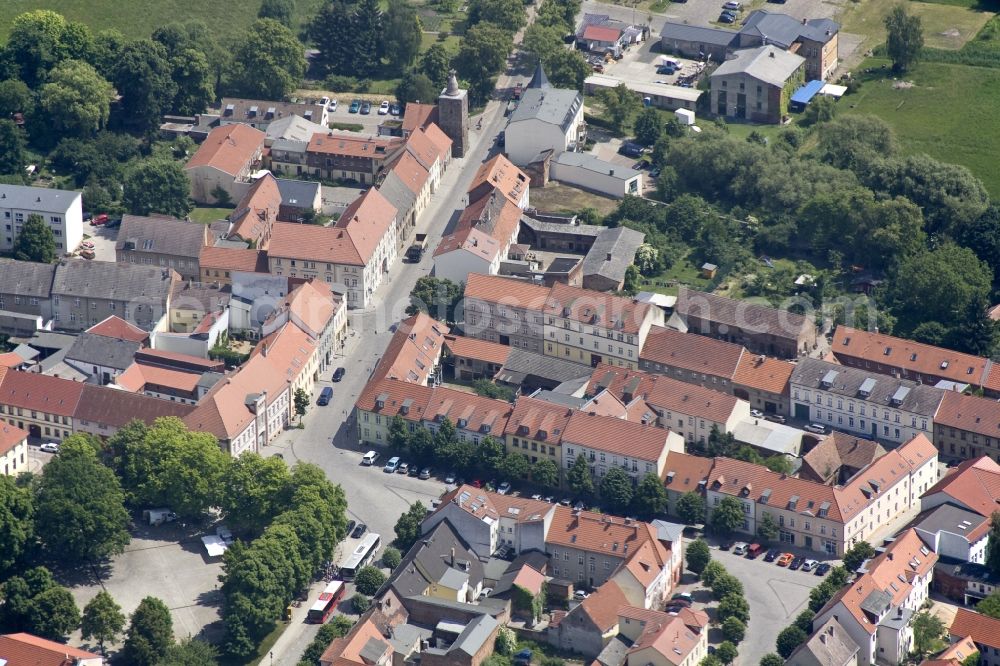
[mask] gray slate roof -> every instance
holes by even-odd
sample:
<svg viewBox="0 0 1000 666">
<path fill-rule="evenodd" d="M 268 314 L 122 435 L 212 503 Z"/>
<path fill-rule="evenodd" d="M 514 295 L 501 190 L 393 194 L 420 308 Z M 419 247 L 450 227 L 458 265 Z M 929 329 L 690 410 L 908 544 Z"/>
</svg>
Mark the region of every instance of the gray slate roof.
<svg viewBox="0 0 1000 666">
<path fill-rule="evenodd" d="M 860 649 L 840 623 L 831 617 L 828 621 L 821 626 L 807 641 L 803 643 L 791 654 L 786 662 L 786 666 L 844 666 L 849 663 L 853 663 L 854 658 Z"/>
<path fill-rule="evenodd" d="M 568 128 L 583 103 L 582 97 L 577 90 L 559 89 L 550 88 L 532 88 L 524 91 L 521 99 L 509 122 L 509 127 L 520 121 L 535 119 L 558 126 L 564 131 Z"/>
<path fill-rule="evenodd" d="M 311 207 L 316 198 L 317 193 L 321 187 L 320 183 L 308 181 L 285 179 L 276 179 L 279 191 L 282 201 L 282 205 L 293 207 Z"/>
<path fill-rule="evenodd" d="M 170 217 L 149 217 L 130 215 L 124 215 L 116 244 L 116 251 L 128 250 L 132 252 L 162 254 L 197 259 L 205 242 L 206 228 L 203 224 L 181 220 Z"/>
<path fill-rule="evenodd" d="M 135 352 L 141 348 L 140 343 L 84 332 L 79 335 L 73 345 L 66 353 L 65 360 L 70 361 L 77 361 L 83 364 L 103 366 L 125 371 L 132 363 Z"/>
<path fill-rule="evenodd" d="M 771 85 L 781 87 L 805 62 L 805 58 L 772 45 L 734 51 L 734 58 L 725 61 L 711 74 L 711 78 L 737 74 L 742 74 Z"/>
<path fill-rule="evenodd" d="M 967 534 L 977 528 L 989 519 L 979 514 L 959 507 L 952 504 L 944 504 L 923 514 L 914 525 L 916 529 L 931 533 L 946 531 L 960 535 Z M 966 520 L 968 524 L 960 527 Z"/>
<path fill-rule="evenodd" d="M 81 195 L 80 192 L 38 187 L 0 184 L 0 208 L 7 208 L 43 211 L 41 212 L 66 212 Z"/>
<path fill-rule="evenodd" d="M 76 259 L 68 259 L 60 262 L 56 268 L 52 286 L 52 294 L 64 297 L 76 297 L 126 301 L 133 300 L 143 303 L 166 303 L 172 282 L 170 270 L 152 266 L 124 264 Z"/>
<path fill-rule="evenodd" d="M 56 265 L 14 260 L 3 258 L 0 261 L 0 293 L 5 293 L 45 299 L 49 297 Z"/>
<path fill-rule="evenodd" d="M 829 19 L 810 19 L 805 24 L 786 14 L 780 13 L 773 13 L 766 10 L 755 10 L 748 16 L 739 32 L 743 34 L 766 39 L 768 43 L 776 44 L 786 49 L 802 37 L 821 43 L 829 41 L 839 30 L 839 24 Z"/>
<path fill-rule="evenodd" d="M 791 384 L 812 389 L 817 389 L 859 400 L 864 399 L 868 402 L 930 417 L 934 416 L 945 392 L 931 386 L 876 373 L 862 369 L 849 367 L 812 358 L 804 358 L 797 363 L 790 379 Z M 863 398 L 858 394 L 862 384 L 870 378 L 874 383 L 867 398 Z M 906 392 L 899 405 L 891 405 L 892 397 L 902 390 Z M 820 385 L 827 376 L 833 381 L 828 388 Z"/>
<path fill-rule="evenodd" d="M 739 34 L 735 31 L 718 28 L 705 27 L 670 21 L 666 21 L 661 31 L 661 39 L 696 42 L 708 45 L 721 46 L 729 46 Z"/>
<path fill-rule="evenodd" d="M 314 133 L 325 133 L 329 131 L 327 127 L 311 121 L 293 113 L 285 117 L 270 123 L 265 133 L 267 140 L 287 139 L 308 142 Z"/>
<path fill-rule="evenodd" d="M 591 371 L 589 367 L 569 361 L 517 348 L 511 347 L 507 360 L 500 372 L 501 376 L 507 373 L 521 374 L 523 376 L 531 375 L 541 377 L 558 382 L 564 382 L 584 376 L 590 376 Z"/>
<path fill-rule="evenodd" d="M 407 215 L 414 205 L 416 199 L 416 195 L 397 175 L 394 170 L 390 170 L 378 189 L 381 194 L 395 207 L 401 216 Z"/>
<path fill-rule="evenodd" d="M 558 223 L 538 220 L 527 215 L 521 215 L 521 224 L 539 232 L 552 233 L 562 233 L 583 236 L 587 236 L 596 237 L 608 228 L 600 225 L 575 224 L 575 225 Z"/>
<path fill-rule="evenodd" d="M 456 532 L 449 521 L 445 520 L 439 523 L 409 550 L 401 563 L 394 571 L 388 583 L 403 597 L 422 595 L 429 585 L 443 579 L 451 568 L 451 551 L 454 550 L 456 561 L 470 562 L 467 574 L 471 587 L 478 585 L 483 579 L 483 567 L 482 563 L 468 545 Z"/>
<path fill-rule="evenodd" d="M 583 153 L 566 151 L 559 154 L 555 160 L 558 164 L 580 168 L 619 180 L 624 183 L 641 175 L 641 172 L 601 159 L 590 153 Z"/>
<path fill-rule="evenodd" d="M 637 250 L 644 243 L 644 233 L 625 227 L 618 227 L 607 229 L 598 236 L 585 258 L 583 264 L 583 276 L 600 275 L 617 282 L 621 282 L 624 278 L 627 267 L 632 264 Z"/>
<path fill-rule="evenodd" d="M 683 317 L 693 316 L 726 325 L 736 330 L 742 329 L 760 333 L 766 333 L 782 339 L 796 339 L 801 331 L 814 329 L 815 324 L 806 317 L 776 308 L 743 300 L 732 299 L 714 294 L 680 287 L 674 310 Z"/>
<path fill-rule="evenodd" d="M 470 621 L 463 631 L 452 645 L 450 650 L 458 650 L 470 656 L 477 654 L 484 644 L 493 634 L 499 623 L 495 618 L 489 615 L 480 615 Z"/>
</svg>

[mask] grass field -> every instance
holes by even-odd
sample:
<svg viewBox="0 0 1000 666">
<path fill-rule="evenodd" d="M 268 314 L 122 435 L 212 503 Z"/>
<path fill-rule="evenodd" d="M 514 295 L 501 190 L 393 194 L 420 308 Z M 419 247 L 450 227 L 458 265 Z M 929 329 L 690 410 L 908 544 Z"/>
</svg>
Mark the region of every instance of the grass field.
<svg viewBox="0 0 1000 666">
<path fill-rule="evenodd" d="M 203 206 L 198 206 L 191 211 L 190 216 L 192 221 L 208 224 L 225 218 L 234 210 L 231 208 L 211 207 Z"/>
<path fill-rule="evenodd" d="M 85 23 L 95 31 L 113 27 L 129 37 L 147 37 L 158 27 L 171 22 L 189 19 L 202 19 L 216 35 L 225 36 L 235 34 L 246 28 L 256 17 L 261 0 L 235 0 L 225 3 L 194 3 L 183 0 L 1 0 L 0 5 L 0 44 L 6 40 L 11 22 L 18 14 L 38 9 L 48 9 L 64 15 L 67 19 Z M 323 0 L 296 0 L 296 26 L 315 14 Z"/>
<path fill-rule="evenodd" d="M 995 131 L 995 110 L 1000 104 L 1000 70 L 947 64 L 925 63 L 919 65 L 904 78 L 914 84 L 910 89 L 894 88 L 892 78 L 877 78 L 865 81 L 859 93 L 843 98 L 840 112 L 873 114 L 888 122 L 896 132 L 903 150 L 908 153 L 926 153 L 940 160 L 966 166 L 982 181 L 994 198 L 1000 197 L 1000 173 L 996 168 L 996 157 L 1000 152 L 1000 134 Z M 872 59 L 864 62 L 865 69 L 886 64 L 886 60 Z"/>
<path fill-rule="evenodd" d="M 995 2 L 989 2 L 982 6 L 975 0 L 946 0 L 942 2 L 906 2 L 906 10 L 921 17 L 926 47 L 957 49 L 974 36 L 996 11 Z M 839 18 L 843 32 L 864 35 L 860 51 L 865 51 L 885 42 L 886 34 L 883 20 L 898 0 L 866 0 L 862 2 L 849 3 Z"/>
</svg>

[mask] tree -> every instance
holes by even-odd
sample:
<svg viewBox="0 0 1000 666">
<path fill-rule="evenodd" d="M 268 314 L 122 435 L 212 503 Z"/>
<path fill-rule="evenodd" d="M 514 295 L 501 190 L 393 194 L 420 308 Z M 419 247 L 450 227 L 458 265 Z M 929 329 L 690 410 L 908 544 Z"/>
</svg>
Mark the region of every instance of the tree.
<svg viewBox="0 0 1000 666">
<path fill-rule="evenodd" d="M 167 606 L 157 597 L 146 596 L 131 615 L 130 623 L 122 653 L 125 662 L 139 666 L 153 666 L 173 643 L 173 633 L 172 620 Z"/>
<path fill-rule="evenodd" d="M 46 465 L 37 483 L 35 497 L 36 514 L 35 528 L 46 550 L 60 561 L 74 562 L 84 559 L 99 559 L 122 552 L 130 538 L 127 529 L 128 515 L 124 507 L 124 496 L 118 481 L 113 472 L 99 462 L 94 448 L 84 436 L 74 435 L 63 442 L 58 456 Z"/>
<path fill-rule="evenodd" d="M 686 549 L 686 564 L 688 569 L 697 575 L 700 575 L 712 560 L 708 544 L 703 539 L 699 538 L 691 542 Z"/>
<path fill-rule="evenodd" d="M 768 653 L 762 657 L 759 663 L 759 666 L 784 666 L 784 659 L 777 654 L 773 653 Z"/>
<path fill-rule="evenodd" d="M 392 546 L 388 546 L 383 550 L 382 559 L 382 565 L 391 570 L 395 569 L 400 564 L 402 556 L 401 555 L 400 550 Z"/>
<path fill-rule="evenodd" d="M 542 458 L 532 465 L 531 472 L 531 478 L 533 482 L 540 486 L 551 488 L 559 487 L 559 472 L 557 464 L 548 458 Z"/>
<path fill-rule="evenodd" d="M 708 654 L 699 662 L 699 666 L 723 666 L 721 660 L 714 654 Z"/>
<path fill-rule="evenodd" d="M 469 3 L 468 14 L 469 24 L 473 26 L 483 22 L 488 22 L 496 26 L 501 27 L 512 34 L 516 32 L 526 24 L 527 18 L 524 4 L 522 0 L 473 0 Z"/>
<path fill-rule="evenodd" d="M 744 591 L 743 585 L 738 578 L 727 572 L 719 575 L 715 576 L 711 583 L 712 595 L 714 599 L 719 600 L 731 595 L 743 595 Z"/>
<path fill-rule="evenodd" d="M 726 641 L 736 644 L 740 643 L 746 635 L 746 626 L 743 621 L 736 617 L 731 616 L 724 620 L 721 628 Z"/>
<path fill-rule="evenodd" d="M 23 133 L 14 122 L 0 116 L 0 175 L 16 175 L 22 178 L 27 161 Z"/>
<path fill-rule="evenodd" d="M 766 543 L 774 541 L 779 537 L 779 528 L 771 513 L 764 513 L 761 519 L 758 523 L 757 532 L 757 536 Z"/>
<path fill-rule="evenodd" d="M 495 475 L 498 471 L 505 455 L 503 443 L 491 436 L 487 436 L 480 444 L 476 452 L 476 466 L 484 475 L 491 476 Z"/>
<path fill-rule="evenodd" d="M 916 63 L 924 44 L 921 20 L 919 16 L 909 14 L 903 4 L 897 4 L 884 19 L 884 24 L 887 31 L 886 51 L 893 64 L 894 72 L 904 72 Z"/>
<path fill-rule="evenodd" d="M 84 608 L 82 618 L 82 637 L 86 640 L 93 638 L 97 640 L 103 655 L 105 643 L 114 641 L 124 628 L 126 618 L 120 607 L 106 590 L 101 590 Z"/>
<path fill-rule="evenodd" d="M 301 387 L 295 390 L 293 401 L 294 401 L 294 412 L 300 419 L 305 415 L 311 400 L 309 394 Z"/>
<path fill-rule="evenodd" d="M 318 664 L 320 658 L 325 650 L 334 639 L 343 637 L 348 633 L 353 625 L 350 619 L 342 615 L 336 615 L 330 622 L 321 626 L 316 635 L 303 653 L 300 663 L 306 662 L 311 666 Z"/>
<path fill-rule="evenodd" d="M 556 51 L 563 49 L 562 39 L 563 33 L 559 27 L 545 25 L 536 21 L 525 30 L 522 42 L 522 51 L 533 57 L 544 65 Z"/>
<path fill-rule="evenodd" d="M 362 614 L 370 608 L 371 604 L 371 598 L 357 592 L 351 599 L 351 606 L 355 613 Z"/>
<path fill-rule="evenodd" d="M 31 491 L 27 488 L 16 484 L 14 478 L 4 474 L 0 479 L 0 581 L 4 578 L 7 571 L 19 562 L 33 538 L 33 509 Z"/>
<path fill-rule="evenodd" d="M 971 654 L 961 661 L 961 666 L 979 666 L 981 662 L 980 661 L 980 655 L 978 651 Z"/>
<path fill-rule="evenodd" d="M 739 528 L 743 525 L 745 519 L 742 504 L 737 498 L 730 496 L 725 496 L 718 505 L 714 507 L 711 516 L 711 524 L 713 528 L 721 533 L 729 533 Z"/>
<path fill-rule="evenodd" d="M 982 294 L 978 294 L 968 302 L 964 313 L 959 314 L 959 323 L 949 332 L 948 347 L 976 355 L 989 357 L 993 355 L 1000 339 L 1000 325 L 988 315 L 989 304 Z"/>
<path fill-rule="evenodd" d="M 598 93 L 597 97 L 604 107 L 607 117 L 616 133 L 623 133 L 635 114 L 640 111 L 642 105 L 636 95 L 623 84 L 619 84 L 616 88 L 603 90 Z"/>
<path fill-rule="evenodd" d="M 980 613 L 1000 620 L 1000 592 L 994 592 L 986 597 L 976 605 L 975 610 Z"/>
<path fill-rule="evenodd" d="M 551 85 L 555 87 L 574 90 L 582 90 L 586 77 L 592 74 L 592 68 L 579 50 L 574 49 L 570 50 L 560 48 L 554 51 L 544 62 L 545 71 Z"/>
<path fill-rule="evenodd" d="M 292 20 L 294 12 L 294 0 L 263 0 L 256 16 L 261 19 L 273 19 L 288 28 L 292 29 Z"/>
<path fill-rule="evenodd" d="M 641 276 L 639 270 L 634 264 L 630 264 L 626 268 L 623 284 L 622 291 L 626 296 L 633 296 L 639 291 L 641 284 L 640 280 Z"/>
<path fill-rule="evenodd" d="M 389 60 L 389 64 L 393 71 L 400 72 L 410 65 L 419 54 L 422 40 L 422 30 L 420 20 L 415 9 L 403 0 L 390 0 L 387 11 L 384 17 L 384 34 L 381 38 L 383 44 L 392 44 L 391 48 L 384 50 Z M 433 97 L 422 98 L 430 102 Z"/>
<path fill-rule="evenodd" d="M 38 123 L 44 123 L 54 139 L 65 136 L 86 137 L 92 136 L 106 125 L 110 114 L 110 104 L 115 92 L 113 86 L 90 65 L 82 61 L 69 60 L 60 64 L 49 73 L 47 82 L 42 87 L 39 99 L 39 111 L 45 118 L 38 118 Z"/>
<path fill-rule="evenodd" d="M 647 473 L 637 486 L 632 500 L 632 511 L 643 520 L 650 521 L 665 514 L 668 503 L 666 491 L 662 481 L 656 474 Z"/>
<path fill-rule="evenodd" d="M 410 435 L 409 429 L 404 418 L 397 414 L 391 420 L 389 425 L 388 440 L 391 447 L 402 450 L 406 449 Z"/>
<path fill-rule="evenodd" d="M 464 296 L 464 284 L 427 276 L 418 279 L 410 294 L 410 304 L 406 310 L 406 314 L 413 315 L 419 312 L 423 312 L 440 321 L 447 322 L 456 322 L 456 307 Z"/>
<path fill-rule="evenodd" d="M 285 508 L 292 478 L 287 465 L 277 457 L 266 457 L 250 452 L 231 460 L 222 478 L 217 481 L 221 487 L 219 505 L 231 528 L 256 534 L 262 533 L 267 525 Z"/>
<path fill-rule="evenodd" d="M 6 47 L 6 54 L 12 66 L 16 69 L 18 77 L 34 89 L 45 80 L 48 72 L 61 61 L 69 56 L 66 40 L 68 29 L 68 23 L 63 16 L 53 11 L 45 10 L 37 10 L 23 13 L 15 17 L 11 25 Z"/>
<path fill-rule="evenodd" d="M 790 475 L 793 471 L 792 463 L 786 456 L 779 454 L 775 454 L 764 459 L 763 464 L 765 466 L 772 471 L 781 474 Z"/>
<path fill-rule="evenodd" d="M 396 88 L 395 93 L 398 101 L 402 104 L 421 101 L 425 103 L 436 98 L 441 89 L 426 75 L 420 71 L 409 70 L 404 74 Z"/>
<path fill-rule="evenodd" d="M 705 566 L 700 575 L 700 581 L 710 588 L 717 577 L 728 574 L 723 564 L 716 560 L 710 560 Z"/>
<path fill-rule="evenodd" d="M 403 513 L 397 521 L 395 527 L 396 537 L 395 541 L 402 551 L 408 551 L 419 538 L 421 533 L 421 525 L 426 515 L 426 508 L 419 500 L 411 505 L 407 511 Z M 374 592 L 366 593 L 367 594 L 374 594 Z"/>
<path fill-rule="evenodd" d="M 945 637 L 945 625 L 939 617 L 927 611 L 923 611 L 917 614 L 912 620 L 913 636 L 913 647 L 918 660 L 931 653 L 935 653 L 941 650 L 946 646 Z"/>
<path fill-rule="evenodd" d="M 236 40 L 229 77 L 231 93 L 262 99 L 283 99 L 294 90 L 305 73 L 306 63 L 302 46 L 290 29 L 272 19 L 258 19 Z"/>
<path fill-rule="evenodd" d="M 659 139 L 663 132 L 663 123 L 658 110 L 652 107 L 645 107 L 638 115 L 635 121 L 634 130 L 637 142 L 647 146 L 652 146 Z"/>
<path fill-rule="evenodd" d="M 513 402 L 515 397 L 515 393 L 512 388 L 498 385 L 489 379 L 485 378 L 481 378 L 474 381 L 472 385 L 473 390 L 480 396 L 485 397 L 504 400 L 509 402 Z"/>
<path fill-rule="evenodd" d="M 170 110 L 177 92 L 177 86 L 171 77 L 172 67 L 165 48 L 159 43 L 144 39 L 128 42 L 116 58 L 111 80 L 120 94 L 121 124 L 139 133 L 148 133 L 158 128 L 163 113 Z"/>
<path fill-rule="evenodd" d="M 385 574 L 375 567 L 367 566 L 359 570 L 355 577 L 355 588 L 362 594 L 369 596 L 374 595 L 385 582 L 386 578 Z"/>
<path fill-rule="evenodd" d="M 850 579 L 850 575 L 845 567 L 839 565 L 832 568 L 827 576 L 827 579 L 837 590 L 847 584 Z"/>
<path fill-rule="evenodd" d="M 679 519 L 688 525 L 696 525 L 705 522 L 705 513 L 706 509 L 704 499 L 701 495 L 694 491 L 688 491 L 682 495 L 677 501 L 675 507 L 675 512 Z"/>
<path fill-rule="evenodd" d="M 814 612 L 819 612 L 839 589 L 833 585 L 828 578 L 811 590 L 809 596 L 810 599 L 808 608 Z"/>
<path fill-rule="evenodd" d="M 0 120 L 7 120 L 16 113 L 22 113 L 30 115 L 34 107 L 34 95 L 29 87 L 22 81 L 18 79 L 7 79 L 0 82 Z"/>
<path fill-rule="evenodd" d="M 829 122 L 835 117 L 837 109 L 837 103 L 835 99 L 825 95 L 812 99 L 801 115 L 799 124 L 806 127 L 821 123 Z"/>
<path fill-rule="evenodd" d="M 319 10 L 308 27 L 308 35 L 319 52 L 316 61 L 323 73 L 348 73 L 355 49 L 350 39 L 353 28 L 353 6 L 341 0 L 335 0 L 322 4 Z"/>
<path fill-rule="evenodd" d="M 495 640 L 495 651 L 502 655 L 508 656 L 514 653 L 517 646 L 517 637 L 513 630 L 507 627 L 501 627 L 499 630 Z"/>
<path fill-rule="evenodd" d="M 875 556 L 875 549 L 867 542 L 862 540 L 857 542 L 846 551 L 842 559 L 844 568 L 849 572 L 853 572 L 857 570 L 863 562 Z"/>
<path fill-rule="evenodd" d="M 523 454 L 515 452 L 509 452 L 504 456 L 499 465 L 497 471 L 503 476 L 510 480 L 522 480 L 528 477 L 531 465 L 528 457 Z"/>
<path fill-rule="evenodd" d="M 434 43 L 420 56 L 419 69 L 431 82 L 434 88 L 435 95 L 446 86 L 448 76 L 452 66 L 452 54 L 443 43 Z"/>
<path fill-rule="evenodd" d="M 39 636 L 53 640 L 62 641 L 73 631 L 80 626 L 81 616 L 72 594 L 66 587 L 56 585 L 33 597 L 31 610 L 29 616 L 29 631 Z"/>
<path fill-rule="evenodd" d="M 579 496 L 589 496 L 593 494 L 594 487 L 590 469 L 584 456 L 578 455 L 569 469 L 566 476 L 567 485 L 572 492 Z"/>
<path fill-rule="evenodd" d="M 189 48 L 170 59 L 171 77 L 176 85 L 176 93 L 172 103 L 172 109 L 176 114 L 191 115 L 202 112 L 211 103 L 215 96 L 215 81 L 216 75 L 206 55 L 202 52 L 193 48 Z M 220 57 L 219 62 L 225 62 Z"/>
<path fill-rule="evenodd" d="M 745 597 L 740 594 L 729 594 L 720 600 L 717 610 L 717 616 L 720 621 L 724 621 L 729 618 L 734 618 L 738 619 L 745 624 L 749 622 L 749 606 Z"/>
<path fill-rule="evenodd" d="M 778 653 L 782 658 L 787 659 L 798 646 L 805 642 L 808 636 L 801 628 L 793 624 L 781 631 L 776 638 L 776 648 Z"/>
<path fill-rule="evenodd" d="M 985 565 L 996 577 L 1000 577 L 1000 511 L 994 511 L 991 516 L 991 523 L 987 546 Z"/>
<path fill-rule="evenodd" d="M 15 241 L 13 250 L 15 259 L 22 261 L 30 261 L 42 263 L 52 263 L 56 257 L 56 248 L 55 237 L 51 228 L 39 214 L 30 214 Z"/>
<path fill-rule="evenodd" d="M 794 625 L 800 628 L 808 634 L 812 634 L 812 623 L 815 616 L 815 612 L 808 608 L 800 613 L 794 620 Z"/>
<path fill-rule="evenodd" d="M 215 646 L 201 639 L 189 637 L 176 644 L 169 647 L 163 657 L 157 662 L 157 666 L 215 666 L 218 662 L 218 651 Z M 339 615 L 330 624 L 323 627 L 332 627 L 337 620 L 344 619 Z M 324 648 L 328 645 L 329 641 L 324 644 Z"/>
<path fill-rule="evenodd" d="M 468 29 L 461 43 L 458 55 L 455 62 L 460 76 L 469 82 L 469 92 L 472 104 L 480 104 L 487 99 L 494 86 L 495 76 L 504 66 L 513 44 L 511 33 L 491 23 L 485 22 L 474 25 Z"/>
<path fill-rule="evenodd" d="M 725 640 L 717 647 L 715 655 L 723 665 L 731 664 L 738 657 L 738 651 L 735 645 L 730 640 Z"/>
<path fill-rule="evenodd" d="M 602 500 L 613 513 L 620 514 L 626 510 L 631 503 L 634 493 L 631 479 L 623 469 L 617 466 L 612 466 L 601 480 L 600 491 Z"/>
<path fill-rule="evenodd" d="M 191 210 L 192 206 L 189 198 L 190 182 L 180 162 L 151 158 L 137 161 L 127 167 L 124 174 L 122 183 L 123 193 L 122 202 L 131 214 L 144 216 L 154 212 L 184 218 Z"/>
</svg>

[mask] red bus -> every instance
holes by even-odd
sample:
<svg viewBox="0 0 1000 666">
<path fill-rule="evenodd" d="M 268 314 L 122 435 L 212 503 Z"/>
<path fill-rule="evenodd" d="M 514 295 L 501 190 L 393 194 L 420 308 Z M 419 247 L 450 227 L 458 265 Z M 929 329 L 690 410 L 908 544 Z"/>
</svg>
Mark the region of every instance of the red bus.
<svg viewBox="0 0 1000 666">
<path fill-rule="evenodd" d="M 307 615 L 307 622 L 312 623 L 325 623 L 345 593 L 346 588 L 343 581 L 331 581 L 321 594 L 318 599 L 310 608 Z"/>
</svg>

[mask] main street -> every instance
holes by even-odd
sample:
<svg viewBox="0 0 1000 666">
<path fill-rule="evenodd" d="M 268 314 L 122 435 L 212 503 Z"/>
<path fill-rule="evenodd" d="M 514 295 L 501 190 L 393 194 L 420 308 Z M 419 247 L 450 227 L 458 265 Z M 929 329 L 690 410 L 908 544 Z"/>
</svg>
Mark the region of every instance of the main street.
<svg viewBox="0 0 1000 666">
<path fill-rule="evenodd" d="M 261 453 L 266 456 L 280 454 L 290 466 L 300 461 L 316 464 L 322 468 L 330 479 L 344 488 L 348 502 L 348 518 L 368 525 L 370 530 L 380 534 L 386 546 L 394 539 L 394 526 L 397 519 L 414 501 L 421 500 L 426 507 L 446 489 L 438 479 L 422 480 L 404 475 L 382 473 L 381 465 L 363 468 L 359 463 L 363 453 L 350 420 L 354 403 L 391 338 L 394 325 L 404 318 L 410 292 L 419 278 L 431 273 L 433 252 L 451 221 L 464 209 L 466 192 L 479 166 L 495 153 L 495 140 L 507 121 L 503 113 L 506 101 L 489 101 L 482 114 L 471 118 L 470 147 L 464 158 L 452 160 L 437 191 L 418 222 L 417 231 L 428 235 L 428 247 L 420 263 L 407 263 L 399 260 L 390 268 L 388 277 L 376 294 L 375 307 L 350 313 L 351 333 L 343 353 L 334 360 L 333 367 L 342 366 L 346 372 L 341 382 L 331 383 L 329 370 L 316 385 L 312 403 L 304 419 L 304 429 L 288 429 Z M 310 601 L 294 609 L 291 623 L 262 663 L 294 666 L 308 643 L 315 636 L 318 626 L 304 623 L 306 611 L 322 586 L 315 584 L 310 595 Z M 496 87 L 501 90 L 526 81 L 525 75 L 502 75 Z M 333 387 L 334 397 L 326 407 L 316 406 L 316 396 L 326 386 Z M 345 603 L 354 591 L 349 589 Z"/>
</svg>

